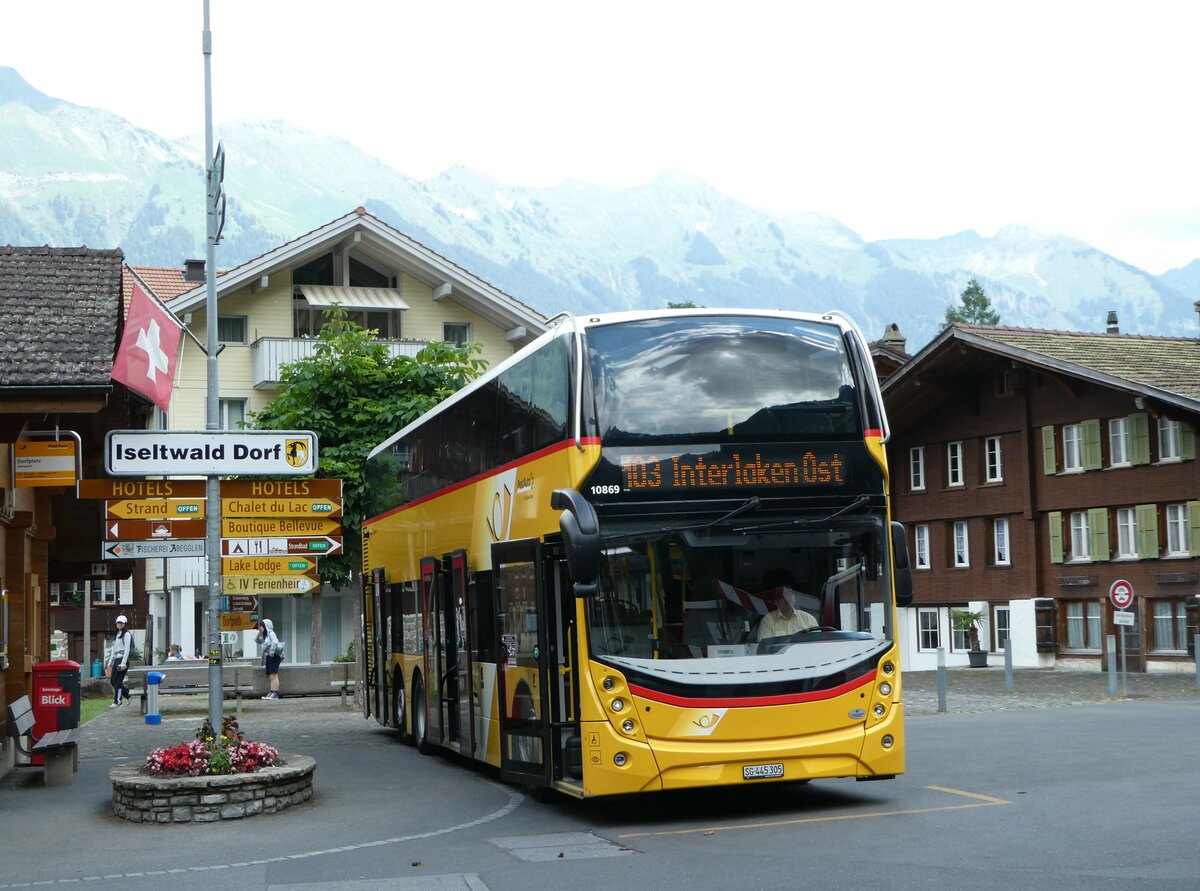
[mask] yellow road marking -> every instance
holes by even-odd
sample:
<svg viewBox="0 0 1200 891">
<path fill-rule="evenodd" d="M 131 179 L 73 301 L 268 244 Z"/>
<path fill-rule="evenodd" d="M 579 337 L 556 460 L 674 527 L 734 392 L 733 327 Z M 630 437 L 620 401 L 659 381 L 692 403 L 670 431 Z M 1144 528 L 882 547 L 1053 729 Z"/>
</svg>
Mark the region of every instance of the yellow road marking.
<svg viewBox="0 0 1200 891">
<path fill-rule="evenodd" d="M 756 823 L 649 832 L 628 833 L 617 835 L 620 839 L 710 833 L 739 830 L 771 828 L 815 823 L 832 822 L 955 811 L 1013 803 L 1006 800 L 985 795 L 937 786 L 927 786 L 930 790 L 977 799 L 978 803 L 864 813 L 860 814 L 814 817 Z"/>
</svg>

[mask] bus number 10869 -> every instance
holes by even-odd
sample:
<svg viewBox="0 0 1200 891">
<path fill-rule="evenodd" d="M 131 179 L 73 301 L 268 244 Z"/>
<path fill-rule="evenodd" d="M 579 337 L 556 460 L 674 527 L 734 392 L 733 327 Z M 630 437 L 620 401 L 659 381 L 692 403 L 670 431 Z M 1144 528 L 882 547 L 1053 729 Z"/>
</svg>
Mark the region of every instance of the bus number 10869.
<svg viewBox="0 0 1200 891">
<path fill-rule="evenodd" d="M 621 488 L 619 484 L 605 484 L 603 485 L 595 485 L 591 486 L 591 495 L 613 495 L 620 494 Z"/>
</svg>

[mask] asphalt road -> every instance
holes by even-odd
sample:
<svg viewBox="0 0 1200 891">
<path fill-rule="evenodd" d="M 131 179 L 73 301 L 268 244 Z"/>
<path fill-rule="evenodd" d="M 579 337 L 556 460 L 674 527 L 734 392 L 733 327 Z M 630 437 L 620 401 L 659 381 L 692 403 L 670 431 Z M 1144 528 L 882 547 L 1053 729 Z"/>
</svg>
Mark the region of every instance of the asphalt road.
<svg viewBox="0 0 1200 891">
<path fill-rule="evenodd" d="M 1200 880 L 1200 848 L 1194 843 L 1200 763 L 1195 757 L 1200 711 L 1194 676 L 1130 676 L 1129 698 L 1109 700 L 1104 676 L 1065 672 L 1017 672 L 1014 694 L 1005 694 L 1001 669 L 950 671 L 948 713 L 936 713 L 936 675 L 905 677 L 909 770 L 895 781 L 861 784 L 846 780 L 653 795 L 621 800 L 533 802 L 488 771 L 445 757 L 423 757 L 333 698 L 246 702 L 241 719 L 247 735 L 317 759 L 314 800 L 277 815 L 205 825 L 132 825 L 111 816 L 108 770 L 115 764 L 189 737 L 207 713 L 202 697 L 164 699 L 162 726 L 146 726 L 133 706 L 110 711 L 86 725 L 80 770 L 74 786 L 44 789 L 37 770 L 22 769 L 0 780 L 0 889 L 72 885 L 98 889 L 439 889 L 510 891 L 560 887 L 627 888 L 1010 888 L 1031 885 L 1077 890 L 1195 886 Z"/>
</svg>

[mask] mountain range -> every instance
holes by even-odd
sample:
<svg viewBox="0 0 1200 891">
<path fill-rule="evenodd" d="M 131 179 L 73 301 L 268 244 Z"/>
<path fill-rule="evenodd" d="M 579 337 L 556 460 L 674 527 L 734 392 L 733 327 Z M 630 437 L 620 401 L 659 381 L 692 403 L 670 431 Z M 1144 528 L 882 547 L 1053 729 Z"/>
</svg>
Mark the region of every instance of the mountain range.
<svg viewBox="0 0 1200 891">
<path fill-rule="evenodd" d="M 657 307 L 689 301 L 702 306 L 764 307 L 810 311 L 842 309 L 858 321 L 869 340 L 881 336 L 887 323 L 898 322 L 912 353 L 937 333 L 944 313 L 973 277 L 984 287 L 1003 324 L 1085 331 L 1104 330 L 1107 312 L 1116 310 L 1122 332 L 1189 336 L 1198 330 L 1193 301 L 1200 293 L 1200 260 L 1156 276 L 1079 241 L 1012 225 L 989 238 L 967 231 L 940 238 L 867 241 L 830 216 L 818 212 L 780 216 L 737 202 L 684 171 L 668 171 L 634 188 L 613 188 L 572 181 L 547 189 L 509 186 L 461 166 L 424 181 L 404 175 L 341 138 L 322 136 L 281 121 L 257 120 L 222 124 L 217 133 L 226 150 L 227 221 L 216 258 L 223 269 L 238 265 L 360 206 L 546 315 Z M 203 138 L 167 140 L 102 109 L 83 107 L 40 93 L 11 68 L 0 68 L 0 244 L 120 247 L 133 265 L 178 266 L 205 253 Z"/>
</svg>

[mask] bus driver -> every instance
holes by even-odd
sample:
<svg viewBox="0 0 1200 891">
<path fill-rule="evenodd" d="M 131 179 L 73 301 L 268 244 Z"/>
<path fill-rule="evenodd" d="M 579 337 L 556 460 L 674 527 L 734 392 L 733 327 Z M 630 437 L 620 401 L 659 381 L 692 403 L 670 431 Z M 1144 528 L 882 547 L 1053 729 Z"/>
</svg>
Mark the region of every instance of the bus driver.
<svg viewBox="0 0 1200 891">
<path fill-rule="evenodd" d="M 773 570 L 763 576 L 764 592 L 776 593 L 775 608 L 762 618 L 758 628 L 757 638 L 760 642 L 769 638 L 791 635 L 803 631 L 818 628 L 818 622 L 808 611 L 794 609 L 798 593 L 792 586 L 792 579 L 786 570 Z"/>
</svg>

